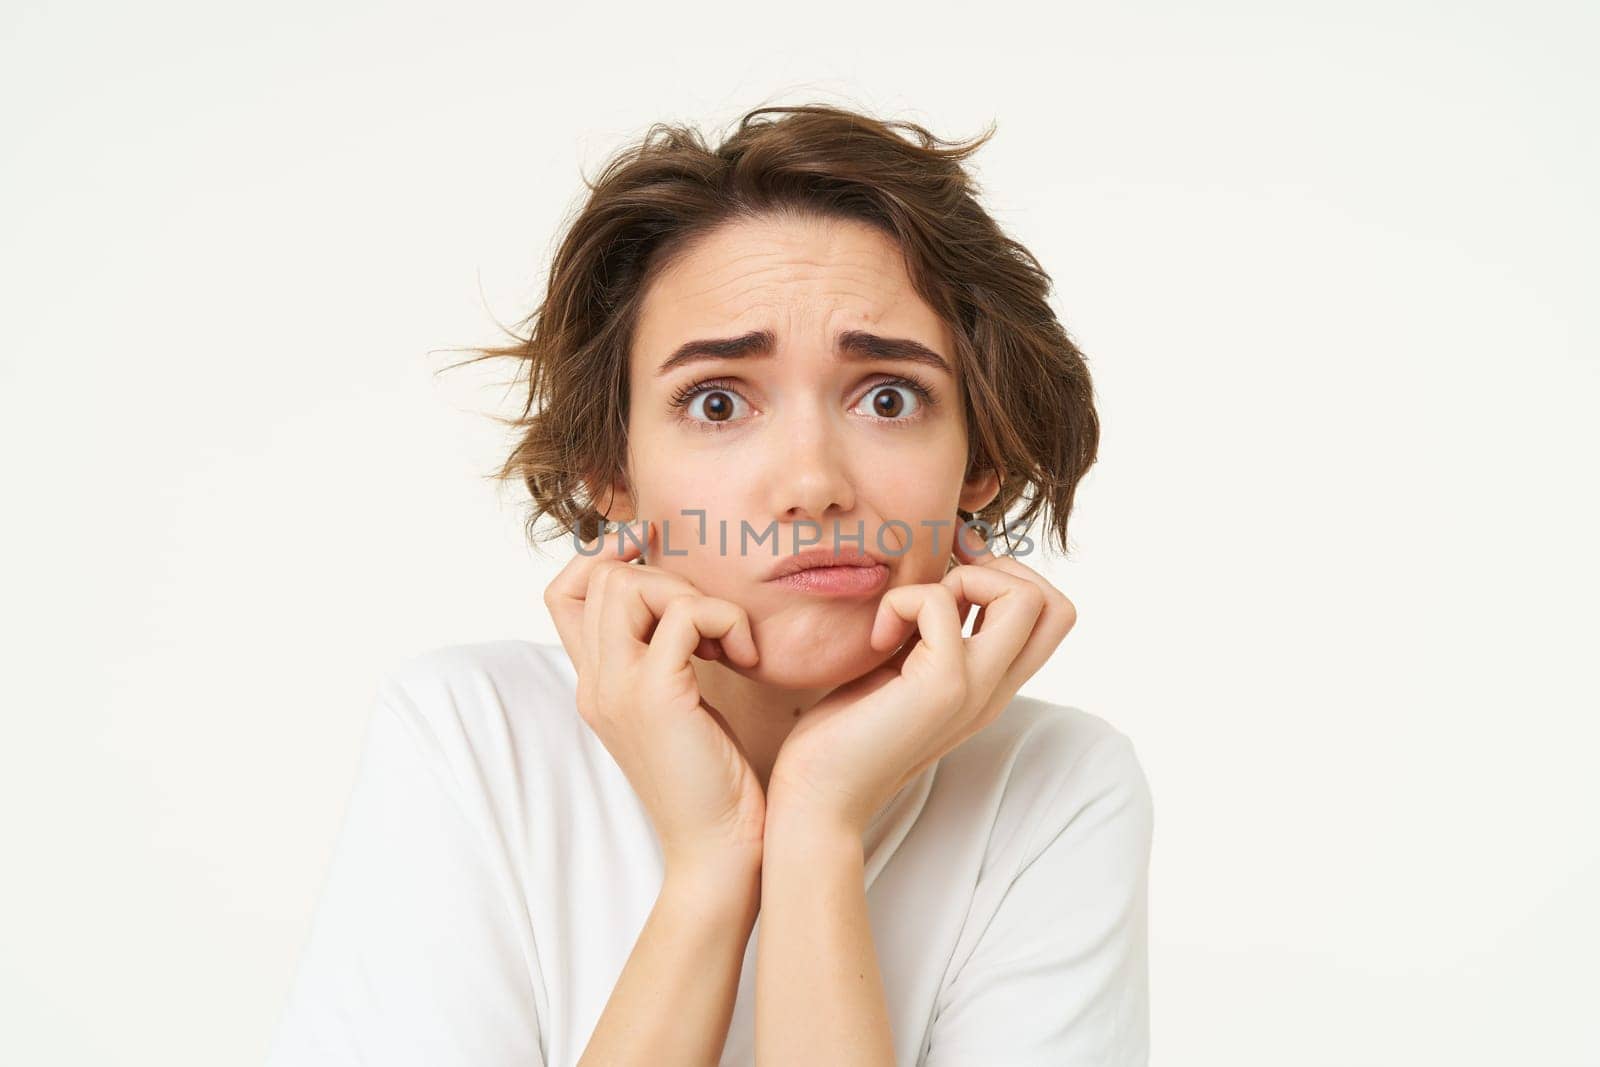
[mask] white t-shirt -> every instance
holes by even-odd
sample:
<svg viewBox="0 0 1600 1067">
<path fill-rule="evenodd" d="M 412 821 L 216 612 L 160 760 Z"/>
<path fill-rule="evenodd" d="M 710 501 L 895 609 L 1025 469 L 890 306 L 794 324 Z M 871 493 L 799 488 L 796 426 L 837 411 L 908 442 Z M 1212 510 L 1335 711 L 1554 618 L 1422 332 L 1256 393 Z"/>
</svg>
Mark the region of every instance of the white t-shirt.
<svg viewBox="0 0 1600 1067">
<path fill-rule="evenodd" d="M 611 755 L 575 710 L 575 670 L 561 645 L 507 640 L 436 648 L 401 662 L 379 684 L 359 770 L 325 885 L 267 1067 L 569 1067 L 578 1061 L 655 902 L 663 878 L 662 853 L 645 809 Z M 898 1063 L 931 1067 L 1082 1065 L 1132 1067 L 1148 1060 L 1147 881 L 1153 822 L 1151 791 L 1129 739 L 1104 720 L 1081 710 L 1018 695 L 996 720 L 932 765 L 881 808 L 864 833 L 866 894 Z M 759 914 L 750 938 L 721 1065 L 751 1066 Z"/>
</svg>

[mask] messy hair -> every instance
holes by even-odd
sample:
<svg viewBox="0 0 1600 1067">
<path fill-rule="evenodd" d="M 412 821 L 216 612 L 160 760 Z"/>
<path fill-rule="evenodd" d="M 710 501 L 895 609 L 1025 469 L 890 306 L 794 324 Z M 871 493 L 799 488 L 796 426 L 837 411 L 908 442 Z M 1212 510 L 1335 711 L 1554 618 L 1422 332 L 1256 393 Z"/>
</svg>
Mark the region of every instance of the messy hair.
<svg viewBox="0 0 1600 1067">
<path fill-rule="evenodd" d="M 468 363 L 505 357 L 519 361 L 515 384 L 527 388 L 520 417 L 498 420 L 514 429 L 515 445 L 491 479 L 522 482 L 531 496 L 524 532 L 532 545 L 571 533 L 587 543 L 608 529 L 600 491 L 626 479 L 630 349 L 645 291 L 695 240 L 732 221 L 788 215 L 855 220 L 872 225 L 899 244 L 914 289 L 953 332 L 969 442 L 966 476 L 993 469 L 1001 485 L 995 498 L 977 513 L 959 512 L 961 519 L 986 523 L 1008 543 L 1043 514 L 1049 539 L 1067 554 L 1067 523 L 1077 486 L 1097 457 L 1099 427 L 1086 360 L 1048 304 L 1051 279 L 1028 249 L 1006 235 L 978 202 L 979 187 L 961 164 L 993 135 L 994 125 L 967 142 L 946 141 L 911 121 L 884 121 L 830 105 L 756 107 L 714 148 L 692 127 L 658 122 L 607 162 L 567 227 L 553 258 L 543 302 L 511 332 L 511 344 L 478 348 Z M 546 515 L 554 527 L 540 532 Z"/>
</svg>

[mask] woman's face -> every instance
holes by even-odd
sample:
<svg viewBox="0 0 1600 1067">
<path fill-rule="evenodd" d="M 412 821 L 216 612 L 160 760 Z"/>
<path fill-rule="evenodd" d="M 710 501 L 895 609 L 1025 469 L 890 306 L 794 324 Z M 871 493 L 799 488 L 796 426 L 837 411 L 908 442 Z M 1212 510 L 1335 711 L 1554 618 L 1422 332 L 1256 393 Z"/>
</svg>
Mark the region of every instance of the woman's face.
<svg viewBox="0 0 1600 1067">
<path fill-rule="evenodd" d="M 707 595 L 732 601 L 748 611 L 761 661 L 746 677 L 788 688 L 832 687 L 872 670 L 893 653 L 872 651 L 868 642 L 878 603 L 887 587 L 939 581 L 946 573 L 960 508 L 976 510 L 992 499 L 997 486 L 992 473 L 964 484 L 967 437 L 951 332 L 913 289 L 896 243 L 872 227 L 852 221 L 776 218 L 732 223 L 700 240 L 647 289 L 630 356 L 629 485 L 618 487 L 613 518 L 654 519 L 665 535 L 648 562 L 682 576 Z M 887 568 L 881 589 L 826 593 L 770 578 L 783 558 L 811 548 L 875 555 Z M 767 342 L 698 350 L 692 342 L 727 342 L 765 333 Z"/>
</svg>

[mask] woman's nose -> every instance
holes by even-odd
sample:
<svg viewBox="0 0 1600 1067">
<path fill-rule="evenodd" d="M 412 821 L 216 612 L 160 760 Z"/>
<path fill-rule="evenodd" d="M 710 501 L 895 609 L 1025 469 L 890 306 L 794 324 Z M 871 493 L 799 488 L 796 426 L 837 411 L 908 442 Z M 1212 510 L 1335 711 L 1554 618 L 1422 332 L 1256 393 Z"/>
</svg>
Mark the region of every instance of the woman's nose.
<svg viewBox="0 0 1600 1067">
<path fill-rule="evenodd" d="M 780 522 L 793 522 L 806 519 L 821 523 L 840 513 L 849 513 L 855 507 L 850 458 L 845 438 L 829 421 L 825 412 L 808 411 L 784 421 L 773 443 L 774 453 L 769 460 L 769 513 Z"/>
</svg>

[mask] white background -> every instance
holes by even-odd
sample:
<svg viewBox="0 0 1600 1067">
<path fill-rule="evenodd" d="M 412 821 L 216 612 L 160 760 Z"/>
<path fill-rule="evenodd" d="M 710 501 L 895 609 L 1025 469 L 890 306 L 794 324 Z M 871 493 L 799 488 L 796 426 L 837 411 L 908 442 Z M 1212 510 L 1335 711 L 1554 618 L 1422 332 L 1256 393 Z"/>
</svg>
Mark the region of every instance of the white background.
<svg viewBox="0 0 1600 1067">
<path fill-rule="evenodd" d="M 1600 876 L 1594 471 L 1597 449 L 1595 9 L 1586 5 L 1450 3 L 1066 5 L 770 5 L 599 7 L 11 4 L 1 12 L 0 356 L 5 507 L 0 762 L 0 1060 L 14 1064 L 251 1064 L 264 1056 L 321 886 L 378 676 L 402 657 L 439 645 L 511 637 L 556 639 L 539 598 L 569 547 L 525 548 L 518 491 L 485 479 L 503 455 L 506 366 L 441 372 L 455 346 L 490 343 L 531 310 L 562 221 L 609 153 L 657 120 L 692 121 L 713 136 L 750 106 L 820 100 L 925 123 L 948 138 L 999 125 L 974 167 L 991 211 L 1055 276 L 1057 311 L 1092 361 L 1104 425 L 1101 458 L 1080 490 L 1070 562 L 1034 562 L 1078 604 L 1080 624 L 1027 692 L 1097 712 L 1133 737 L 1157 801 L 1151 901 L 1153 1060 L 1157 1065 L 1596 1065 Z"/>
</svg>

